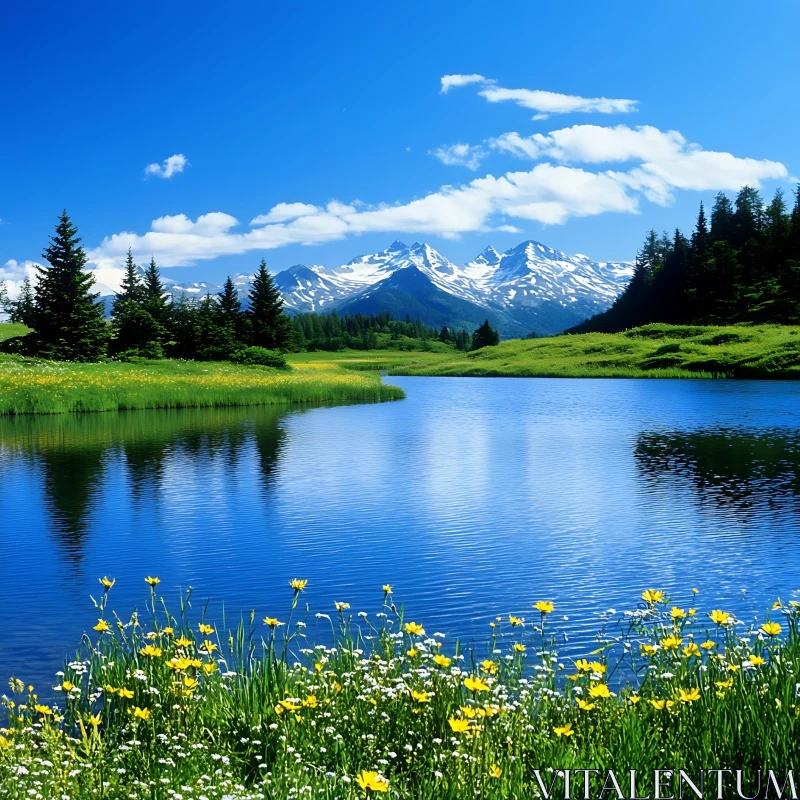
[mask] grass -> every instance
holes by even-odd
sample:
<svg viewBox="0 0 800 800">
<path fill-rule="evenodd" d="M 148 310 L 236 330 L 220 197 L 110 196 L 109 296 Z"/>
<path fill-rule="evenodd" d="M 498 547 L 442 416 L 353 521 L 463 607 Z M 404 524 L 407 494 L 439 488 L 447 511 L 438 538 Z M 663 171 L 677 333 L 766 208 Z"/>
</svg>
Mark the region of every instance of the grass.
<svg viewBox="0 0 800 800">
<path fill-rule="evenodd" d="M 221 406 L 375 402 L 402 398 L 405 394 L 398 388 L 382 383 L 377 375 L 357 374 L 328 365 L 327 369 L 302 368 L 283 370 L 211 362 L 151 361 L 136 363 L 109 362 L 94 364 L 59 363 L 7 356 L 0 358 L 0 414 L 24 414 L 141 409 L 207 407 Z"/>
<path fill-rule="evenodd" d="M 0 342 L 10 338 L 25 335 L 31 331 L 31 329 L 22 324 L 14 323 L 0 323 Z"/>
<path fill-rule="evenodd" d="M 602 377 L 703 378 L 720 377 L 793 379 L 800 377 L 800 327 L 772 325 L 742 326 L 675 326 L 655 324 L 617 334 L 595 333 L 503 342 L 498 346 L 467 353 L 350 351 L 342 353 L 309 353 L 291 357 L 293 362 L 320 365 L 334 363 L 352 370 L 385 369 L 391 375 L 550 377 Z"/>
<path fill-rule="evenodd" d="M 306 581 L 292 581 L 283 611 L 259 620 L 254 613 L 232 626 L 202 617 L 185 593 L 174 615 L 156 591 L 157 578 L 148 578 L 151 593 L 142 611 L 122 619 L 108 609 L 113 582 L 107 579 L 96 606 L 98 622 L 55 681 L 60 701 L 49 704 L 18 677 L 11 679 L 12 699 L 5 698 L 8 720 L 0 732 L 0 796 L 11 798 L 177 798 L 181 800 L 265 798 L 362 798 L 383 795 L 405 798 L 527 798 L 539 795 L 537 773 L 549 785 L 555 770 L 598 769 L 591 796 L 597 798 L 606 770 L 614 770 L 628 785 L 628 769 L 639 772 L 639 796 L 652 795 L 654 769 L 684 769 L 696 783 L 703 769 L 742 769 L 746 796 L 755 796 L 756 769 L 773 770 L 780 780 L 795 764 L 800 726 L 797 677 L 800 666 L 800 603 L 775 603 L 762 620 L 747 625 L 723 611 L 687 607 L 696 599 L 690 591 L 679 607 L 657 590 L 647 590 L 635 611 L 603 614 L 596 649 L 585 659 L 559 659 L 557 609 L 550 600 L 535 603 L 529 619 L 510 617 L 493 621 L 484 651 L 463 649 L 440 633 L 428 634 L 421 621 L 405 619 L 387 585 L 377 615 L 355 614 L 346 603 L 332 603 L 323 615 L 332 625 L 328 646 L 306 640 L 302 595 Z M 708 796 L 716 797 L 716 776 L 708 779 Z M 724 796 L 735 796 L 728 774 Z"/>
</svg>

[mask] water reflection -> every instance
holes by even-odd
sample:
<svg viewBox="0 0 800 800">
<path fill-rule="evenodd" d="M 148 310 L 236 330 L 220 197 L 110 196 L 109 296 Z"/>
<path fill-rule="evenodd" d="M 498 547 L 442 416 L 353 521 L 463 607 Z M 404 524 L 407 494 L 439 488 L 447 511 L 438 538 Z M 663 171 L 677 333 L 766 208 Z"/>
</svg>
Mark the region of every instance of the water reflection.
<svg viewBox="0 0 800 800">
<path fill-rule="evenodd" d="M 634 453 L 637 465 L 653 491 L 680 482 L 691 488 L 694 501 L 704 507 L 720 510 L 733 509 L 744 515 L 754 516 L 763 508 L 800 510 L 800 434 L 795 430 L 748 431 L 739 429 L 717 429 L 708 431 L 694 431 L 642 432 L 637 438 Z"/>
<path fill-rule="evenodd" d="M 233 476 L 252 447 L 257 454 L 258 474 L 264 489 L 270 489 L 279 463 L 285 435 L 279 423 L 280 413 L 273 409 L 210 409 L 75 415 L 25 416 L 0 419 L 0 474 L 13 463 L 26 462 L 41 489 L 41 502 L 47 517 L 46 527 L 56 541 L 66 566 L 76 566 L 80 562 L 100 494 L 115 480 L 123 482 L 123 489 L 116 501 L 120 511 L 128 495 L 132 506 L 158 506 L 164 485 L 173 479 L 169 469 L 179 462 L 190 464 L 219 462 L 229 475 Z"/>
</svg>

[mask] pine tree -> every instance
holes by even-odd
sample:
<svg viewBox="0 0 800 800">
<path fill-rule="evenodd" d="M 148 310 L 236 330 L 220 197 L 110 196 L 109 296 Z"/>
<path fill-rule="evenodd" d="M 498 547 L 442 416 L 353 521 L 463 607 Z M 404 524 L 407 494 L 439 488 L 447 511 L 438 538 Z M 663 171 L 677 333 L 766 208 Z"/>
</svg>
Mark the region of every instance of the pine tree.
<svg viewBox="0 0 800 800">
<path fill-rule="evenodd" d="M 26 276 L 22 284 L 19 295 L 15 301 L 11 301 L 8 308 L 9 318 L 11 322 L 24 324 L 29 327 L 33 326 L 35 307 L 33 290 L 31 286 L 30 279 Z"/>
<path fill-rule="evenodd" d="M 131 249 L 129 248 L 126 260 L 125 272 L 121 284 L 120 292 L 116 294 L 112 305 L 111 316 L 116 317 L 121 311 L 123 304 L 127 302 L 140 303 L 144 301 L 144 287 L 138 273 L 138 268 L 134 262 Z"/>
<path fill-rule="evenodd" d="M 94 282 L 93 276 L 83 270 L 88 259 L 66 210 L 60 217 L 55 233 L 43 255 L 50 264 L 49 268 L 38 267 L 39 278 L 35 291 L 34 311 L 32 321 L 35 330 L 33 343 L 39 355 L 57 360 L 96 361 L 104 355 L 109 335 L 109 328 L 103 317 L 102 307 L 95 302 L 99 295 L 91 292 Z"/>
<path fill-rule="evenodd" d="M 251 324 L 250 341 L 252 345 L 273 349 L 285 350 L 292 344 L 292 322 L 283 311 L 283 301 L 279 291 L 267 269 L 265 260 L 262 259 L 251 286 L 247 316 Z"/>
<path fill-rule="evenodd" d="M 218 295 L 218 302 L 221 313 L 233 323 L 241 313 L 241 303 L 239 299 L 238 292 L 230 276 L 228 276 L 223 286 L 223 290 Z"/>
<path fill-rule="evenodd" d="M 788 245 L 788 257 L 800 262 L 800 184 L 797 185 L 795 193 L 795 201 L 791 216 L 791 227 Z"/>
<path fill-rule="evenodd" d="M 733 217 L 734 215 L 733 206 L 730 200 L 724 193 L 721 192 L 716 195 L 714 206 L 712 207 L 710 231 L 710 238 L 712 243 L 721 240 L 731 240 L 734 230 L 734 224 Z"/>
<path fill-rule="evenodd" d="M 498 344 L 500 340 L 498 332 L 492 328 L 487 318 L 484 323 L 476 329 L 472 336 L 471 349 L 476 350 L 488 346 L 494 346 Z"/>
<path fill-rule="evenodd" d="M 710 235 L 708 229 L 703 203 L 701 202 L 696 224 L 692 236 L 691 240 L 692 258 L 704 258 L 710 243 Z"/>
<path fill-rule="evenodd" d="M 144 304 L 153 317 L 163 324 L 168 316 L 169 304 L 165 296 L 165 290 L 160 275 L 160 271 L 152 255 L 151 260 L 148 266 L 145 270 L 143 281 L 143 292 Z"/>
<path fill-rule="evenodd" d="M 445 325 L 443 325 L 438 337 L 441 342 L 446 343 L 452 340 L 452 336 L 449 328 Z"/>
</svg>

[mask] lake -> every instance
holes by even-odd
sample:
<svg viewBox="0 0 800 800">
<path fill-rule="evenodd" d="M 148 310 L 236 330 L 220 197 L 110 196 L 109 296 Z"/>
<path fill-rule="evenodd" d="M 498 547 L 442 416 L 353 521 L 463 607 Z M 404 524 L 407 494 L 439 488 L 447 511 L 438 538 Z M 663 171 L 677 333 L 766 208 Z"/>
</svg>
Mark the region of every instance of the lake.
<svg viewBox="0 0 800 800">
<path fill-rule="evenodd" d="M 99 576 L 115 577 L 111 606 L 125 617 L 148 597 L 144 576 L 157 575 L 168 598 L 191 584 L 197 613 L 208 600 L 213 617 L 250 611 L 285 619 L 291 598 L 290 577 L 308 578 L 309 628 L 315 636 L 315 612 L 333 613 L 333 601 L 348 601 L 355 611 L 379 612 L 383 583 L 391 583 L 409 618 L 424 622 L 428 631 L 484 642 L 494 615 L 513 613 L 535 619 L 531 603 L 548 598 L 557 604 L 553 618 L 571 639 L 562 649 L 575 654 L 588 651 L 602 611 L 634 608 L 645 587 L 666 589 L 681 604 L 735 611 L 743 620 L 761 614 L 775 598 L 797 599 L 800 579 L 800 382 L 719 381 L 389 378 L 407 392 L 407 400 L 393 403 L 284 411 L 259 407 L 0 418 L 0 582 L 0 681 L 16 674 L 47 694 L 55 672 L 98 617 L 88 596 L 100 596 Z"/>
</svg>

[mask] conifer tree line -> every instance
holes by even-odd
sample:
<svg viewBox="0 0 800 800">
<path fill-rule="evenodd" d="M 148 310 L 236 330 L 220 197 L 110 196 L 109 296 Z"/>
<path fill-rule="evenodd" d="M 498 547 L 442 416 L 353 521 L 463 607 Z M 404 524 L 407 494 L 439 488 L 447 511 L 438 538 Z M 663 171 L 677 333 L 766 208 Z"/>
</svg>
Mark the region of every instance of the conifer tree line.
<svg viewBox="0 0 800 800">
<path fill-rule="evenodd" d="M 800 324 L 800 185 L 796 191 L 791 211 L 780 189 L 767 204 L 755 188 L 744 186 L 733 201 L 723 193 L 717 194 L 709 217 L 701 203 L 694 229 L 688 237 L 680 230 L 660 236 L 651 229 L 636 257 L 633 276 L 627 288 L 610 309 L 571 329 L 570 334 L 594 331 L 614 332 L 655 322 L 678 324 L 722 324 L 742 322 Z"/>
<path fill-rule="evenodd" d="M 37 281 L 33 287 L 27 278 L 16 301 L 4 303 L 12 322 L 21 322 L 34 330 L 30 335 L 5 341 L 4 350 L 56 360 L 95 361 L 106 356 L 159 358 L 168 357 L 202 360 L 235 360 L 279 366 L 285 363 L 279 353 L 291 348 L 293 340 L 292 322 L 283 310 L 282 298 L 263 259 L 252 281 L 247 298 L 248 308 L 244 310 L 237 290 L 229 276 L 220 295 L 208 295 L 200 302 L 184 298 L 177 302 L 170 302 L 161 279 L 159 268 L 153 258 L 141 276 L 129 250 L 120 290 L 113 300 L 110 324 L 105 320 L 98 293 L 93 292 L 94 278 L 85 268 L 87 257 L 76 227 L 64 210 L 43 256 L 51 266 L 38 268 Z"/>
<path fill-rule="evenodd" d="M 386 346 L 386 336 L 379 338 L 379 334 L 387 334 L 390 341 L 399 342 L 396 349 L 413 349 L 413 344 L 402 341 L 405 337 L 422 341 L 423 347 L 435 340 L 450 344 L 461 350 L 468 350 L 470 346 L 470 334 L 465 330 L 457 330 L 444 326 L 438 330 L 424 324 L 419 320 L 412 321 L 408 315 L 404 321 L 393 319 L 391 313 L 385 312 L 376 315 L 350 314 L 339 316 L 336 311 L 324 313 L 300 313 L 293 318 L 295 344 L 299 349 L 336 351 L 346 348 L 360 350 L 373 350 Z"/>
</svg>

